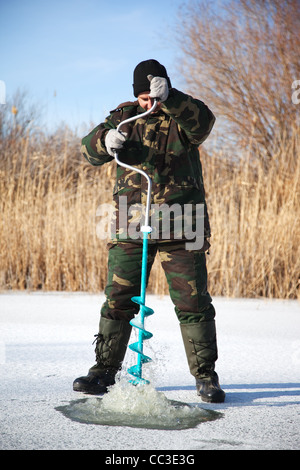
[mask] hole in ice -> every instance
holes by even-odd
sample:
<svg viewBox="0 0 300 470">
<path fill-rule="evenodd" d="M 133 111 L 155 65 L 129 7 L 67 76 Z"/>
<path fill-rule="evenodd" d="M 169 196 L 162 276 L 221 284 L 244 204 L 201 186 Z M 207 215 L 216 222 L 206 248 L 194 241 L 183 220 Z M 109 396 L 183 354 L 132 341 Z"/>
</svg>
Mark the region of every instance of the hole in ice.
<svg viewBox="0 0 300 470">
<path fill-rule="evenodd" d="M 198 406 L 167 399 L 163 393 L 156 390 L 150 385 L 146 385 L 134 386 L 128 383 L 118 383 L 110 388 L 109 392 L 102 397 L 92 397 L 71 401 L 68 405 L 56 407 L 63 415 L 74 421 L 88 424 L 92 424 L 116 426 L 124 426 L 154 429 L 185 429 L 194 427 L 203 422 L 210 421 L 220 418 L 222 414 L 211 410 L 203 409 Z"/>
</svg>

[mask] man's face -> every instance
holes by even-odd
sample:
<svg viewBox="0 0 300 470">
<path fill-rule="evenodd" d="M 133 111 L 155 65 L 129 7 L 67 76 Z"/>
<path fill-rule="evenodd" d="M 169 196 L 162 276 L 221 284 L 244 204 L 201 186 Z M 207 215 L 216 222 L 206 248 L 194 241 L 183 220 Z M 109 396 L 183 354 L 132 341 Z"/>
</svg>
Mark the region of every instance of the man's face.
<svg viewBox="0 0 300 470">
<path fill-rule="evenodd" d="M 150 110 L 154 103 L 154 99 L 149 96 L 150 92 L 143 92 L 139 94 L 137 99 L 140 106 L 147 111 Z M 161 103 L 158 102 L 156 108 L 155 107 L 155 112 L 159 110 L 161 106 Z"/>
</svg>

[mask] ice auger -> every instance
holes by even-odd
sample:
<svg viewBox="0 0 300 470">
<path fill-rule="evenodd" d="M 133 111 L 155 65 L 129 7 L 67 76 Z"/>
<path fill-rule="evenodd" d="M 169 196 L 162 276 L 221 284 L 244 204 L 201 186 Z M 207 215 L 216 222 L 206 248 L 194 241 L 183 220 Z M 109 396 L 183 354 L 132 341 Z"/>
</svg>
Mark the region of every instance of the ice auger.
<svg viewBox="0 0 300 470">
<path fill-rule="evenodd" d="M 148 186 L 145 213 L 145 220 L 144 224 L 141 228 L 143 235 L 142 262 L 140 296 L 132 297 L 132 301 L 140 305 L 139 314 L 129 322 L 132 326 L 138 329 L 138 341 L 128 346 L 133 351 L 137 353 L 137 364 L 128 369 L 128 373 L 135 377 L 129 381 L 134 385 L 145 384 L 150 382 L 142 377 L 142 366 L 143 364 L 151 361 L 151 358 L 145 355 L 143 351 L 143 342 L 153 336 L 150 332 L 145 330 L 145 318 L 153 314 L 153 310 L 145 305 L 147 274 L 148 242 L 148 237 L 152 227 L 149 224 L 149 218 L 152 182 L 150 177 L 142 170 L 120 161 L 118 157 L 118 153 L 114 150 L 114 157 L 117 163 L 121 166 L 139 173 L 147 179 Z M 117 130 L 120 131 L 120 129 L 123 125 L 147 115 L 154 111 L 157 105 L 157 100 L 154 100 L 153 106 L 144 113 L 135 116 L 123 121 L 118 125 Z"/>
</svg>

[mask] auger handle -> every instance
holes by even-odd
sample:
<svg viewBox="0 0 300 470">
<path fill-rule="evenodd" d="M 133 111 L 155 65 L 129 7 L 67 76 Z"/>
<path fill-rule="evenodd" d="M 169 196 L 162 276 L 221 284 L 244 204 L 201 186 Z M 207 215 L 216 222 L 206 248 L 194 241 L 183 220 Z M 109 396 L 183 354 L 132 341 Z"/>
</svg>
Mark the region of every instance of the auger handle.
<svg viewBox="0 0 300 470">
<path fill-rule="evenodd" d="M 114 149 L 114 157 L 116 161 L 119 165 L 123 167 L 137 172 L 144 176 L 147 180 L 148 187 L 147 196 L 145 216 L 145 221 L 144 226 L 140 228 L 144 232 L 150 232 L 151 228 L 149 224 L 149 216 L 151 197 L 152 180 L 144 171 L 138 168 L 132 166 L 120 161 L 118 156 L 118 152 Z M 154 99 L 153 105 L 150 109 L 143 113 L 132 117 L 125 120 L 119 123 L 116 130 L 120 132 L 121 127 L 126 124 L 130 122 L 134 121 L 140 118 L 145 117 L 154 111 L 157 105 L 157 99 Z"/>
</svg>

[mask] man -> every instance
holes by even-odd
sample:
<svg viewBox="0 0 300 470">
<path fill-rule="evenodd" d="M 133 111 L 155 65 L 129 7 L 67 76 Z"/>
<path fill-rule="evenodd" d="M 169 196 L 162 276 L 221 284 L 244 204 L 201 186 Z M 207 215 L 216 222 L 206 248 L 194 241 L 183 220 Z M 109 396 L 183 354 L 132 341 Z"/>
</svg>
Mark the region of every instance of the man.
<svg viewBox="0 0 300 470">
<path fill-rule="evenodd" d="M 217 358 L 217 349 L 214 306 L 207 290 L 207 276 L 205 252 L 209 248 L 210 227 L 206 207 L 201 165 L 199 157 L 198 147 L 208 136 L 216 119 L 204 103 L 173 88 L 165 67 L 155 60 L 147 60 L 138 64 L 134 70 L 133 91 L 137 101 L 123 103 L 110 113 L 107 119 L 82 140 L 82 153 L 91 164 L 97 166 L 113 160 L 115 149 L 121 161 L 144 170 L 152 179 L 152 201 L 154 205 L 182 208 L 192 207 L 192 228 L 187 236 L 180 237 L 176 231 L 176 216 L 170 218 L 170 229 L 166 237 L 161 228 L 148 242 L 148 278 L 157 251 L 167 278 L 170 294 L 179 321 L 190 372 L 195 377 L 197 393 L 205 402 L 223 402 L 226 396 L 219 384 L 218 377 L 214 369 Z M 132 302 L 131 297 L 139 295 L 142 251 L 142 241 L 130 235 L 129 226 L 122 225 L 121 202 L 126 198 L 127 205 L 134 207 L 145 202 L 148 184 L 141 175 L 118 165 L 114 194 L 116 233 L 112 234 L 112 241 L 109 245 L 108 276 L 105 292 L 106 299 L 102 307 L 98 333 L 96 341 L 96 364 L 89 369 L 87 376 L 77 378 L 73 384 L 73 390 L 93 394 L 106 393 L 108 387 L 115 383 L 115 375 L 121 368 L 129 340 L 131 329 L 129 322 L 138 312 L 138 305 Z M 204 231 L 203 243 L 186 244 L 198 221 L 198 206 L 203 207 Z M 121 133 L 115 129 L 121 121 L 144 112 L 152 107 L 154 97 L 159 101 L 156 109 L 145 118 L 140 118 L 124 125 Z M 127 223 L 131 220 L 129 215 Z"/>
</svg>

